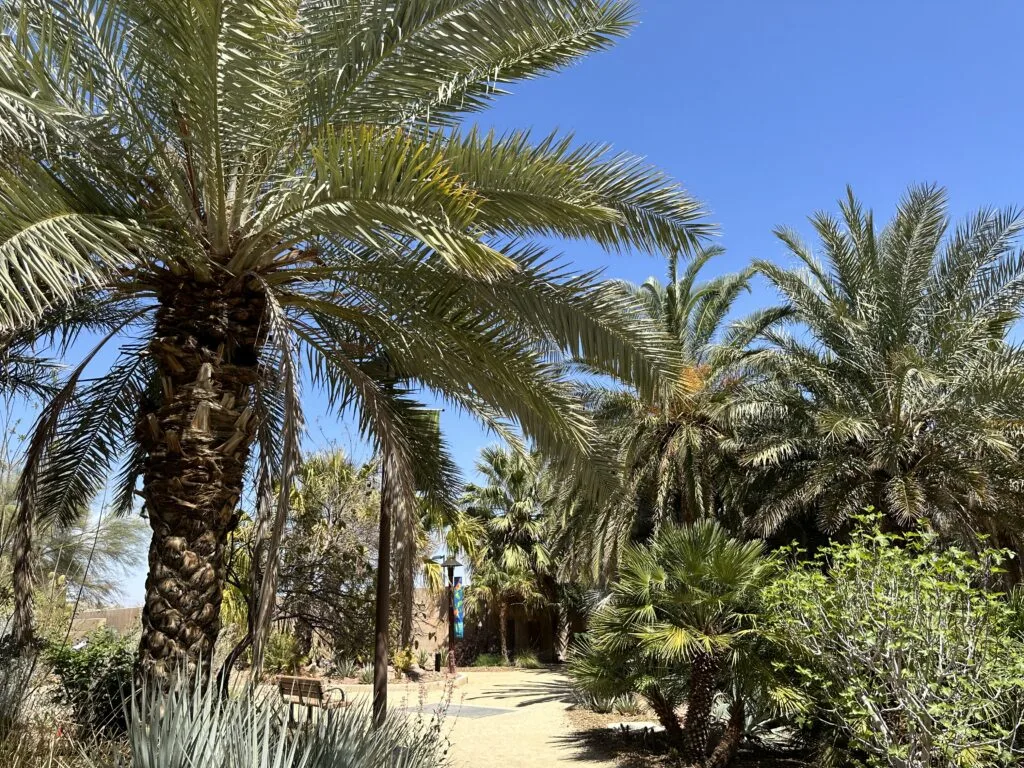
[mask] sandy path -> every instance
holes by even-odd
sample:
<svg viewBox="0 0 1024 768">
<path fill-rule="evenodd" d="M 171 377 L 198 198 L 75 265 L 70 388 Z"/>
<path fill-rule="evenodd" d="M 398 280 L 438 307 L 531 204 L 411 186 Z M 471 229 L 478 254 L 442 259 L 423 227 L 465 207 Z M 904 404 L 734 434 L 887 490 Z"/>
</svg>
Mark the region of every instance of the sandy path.
<svg viewBox="0 0 1024 768">
<path fill-rule="evenodd" d="M 571 738 L 571 729 L 565 714 L 570 704 L 565 676 L 549 670 L 476 671 L 467 669 L 468 683 L 454 691 L 446 727 L 450 727 L 452 765 L 457 768 L 536 768 L 561 765 L 585 768 L 612 768 L 614 762 L 589 758 L 578 742 Z M 440 694 L 430 693 L 428 701 L 436 701 Z"/>
</svg>

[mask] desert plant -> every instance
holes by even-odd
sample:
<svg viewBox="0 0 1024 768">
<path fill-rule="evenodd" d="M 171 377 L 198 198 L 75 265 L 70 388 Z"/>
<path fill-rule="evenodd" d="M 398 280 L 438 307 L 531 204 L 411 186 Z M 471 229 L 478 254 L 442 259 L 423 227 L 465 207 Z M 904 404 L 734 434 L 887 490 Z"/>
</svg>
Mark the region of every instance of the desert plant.
<svg viewBox="0 0 1024 768">
<path fill-rule="evenodd" d="M 342 678 L 352 678 L 356 676 L 359 670 L 357 663 L 350 659 L 340 659 L 334 661 L 332 673 L 336 676 Z"/>
<path fill-rule="evenodd" d="M 374 681 L 374 669 L 372 665 L 364 665 L 358 669 L 357 675 L 358 679 L 361 684 L 372 684 Z"/>
<path fill-rule="evenodd" d="M 137 637 L 120 635 L 109 629 L 101 629 L 89 634 L 81 645 L 61 646 L 49 651 L 48 658 L 58 682 L 54 697 L 56 703 L 70 707 L 76 722 L 86 733 L 122 734 L 126 727 L 126 698 L 131 690 L 135 669 Z"/>
<path fill-rule="evenodd" d="M 400 677 L 410 671 L 414 662 L 414 655 L 411 648 L 402 648 L 395 652 L 392 658 L 392 664 L 398 677 Z"/>
<path fill-rule="evenodd" d="M 428 652 L 424 649 L 420 649 L 417 654 L 416 658 L 418 666 L 422 669 L 426 669 L 430 661 L 430 656 Z"/>
<path fill-rule="evenodd" d="M 534 652 L 530 651 L 517 653 L 514 658 L 514 666 L 523 669 L 541 669 L 543 666 Z"/>
<path fill-rule="evenodd" d="M 502 655 L 491 653 L 481 653 L 473 661 L 472 666 L 477 667 L 487 667 L 508 666 L 508 661 Z"/>
</svg>

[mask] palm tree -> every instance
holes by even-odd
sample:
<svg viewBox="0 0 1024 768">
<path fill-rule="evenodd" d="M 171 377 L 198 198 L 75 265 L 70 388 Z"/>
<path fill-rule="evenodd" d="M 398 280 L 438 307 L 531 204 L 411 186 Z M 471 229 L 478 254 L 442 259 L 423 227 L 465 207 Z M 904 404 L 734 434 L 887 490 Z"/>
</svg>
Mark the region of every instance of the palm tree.
<svg viewBox="0 0 1024 768">
<path fill-rule="evenodd" d="M 536 574 L 526 569 L 506 565 L 502 560 L 487 560 L 479 569 L 474 569 L 470 583 L 466 591 L 466 606 L 469 611 L 482 615 L 489 611 L 497 617 L 502 657 L 506 665 L 512 663 L 508 651 L 507 625 L 510 612 L 516 608 L 523 610 L 532 610 L 545 605 L 546 599 L 540 588 Z"/>
<path fill-rule="evenodd" d="M 545 515 L 545 504 L 552 496 L 551 479 L 539 454 L 528 454 L 521 450 L 494 446 L 482 448 L 476 466 L 477 471 L 486 481 L 484 485 L 471 484 L 466 487 L 463 501 L 468 513 L 483 522 L 487 529 L 486 544 L 480 555 L 485 560 L 500 562 L 501 567 L 507 569 L 530 570 L 539 575 L 551 569 L 551 557 L 547 544 L 547 519 Z"/>
<path fill-rule="evenodd" d="M 650 544 L 628 546 L 623 553 L 617 582 L 612 585 L 610 597 L 592 616 L 589 637 L 572 662 L 572 675 L 581 686 L 607 690 L 609 685 L 645 696 L 689 765 L 706 765 L 713 699 L 728 671 L 750 647 L 753 614 L 759 591 L 774 571 L 774 562 L 763 557 L 762 542 L 735 539 L 714 519 L 703 519 L 685 527 L 664 526 Z M 685 689 L 686 710 L 681 726 L 674 710 Z M 729 755 L 718 753 L 713 764 L 728 762 Z M 734 709 L 742 715 L 742 704 Z"/>
<path fill-rule="evenodd" d="M 482 109 L 505 83 L 558 70 L 588 52 L 605 48 L 630 27 L 631 4 L 622 0 L 458 0 L 372 0 L 363 3 L 70 0 L 2 0 L 0 10 L 4 112 L 23 116 L 14 129 L 29 135 L 0 167 L 0 277 L 24 282 L 25 314 L 54 281 L 80 288 L 99 306 L 123 310 L 123 319 L 96 345 L 120 344 L 120 355 L 103 376 L 83 378 L 95 351 L 75 368 L 39 419 L 22 484 L 22 520 L 82 503 L 123 457 L 118 509 L 129 510 L 138 480 L 152 532 L 140 654 L 142 669 L 160 675 L 179 665 L 206 667 L 218 633 L 226 545 L 248 477 L 270 542 L 259 603 L 262 628 L 273 609 L 276 558 L 300 446 L 302 365 L 336 408 L 356 413 L 362 431 L 383 449 L 384 499 L 400 528 L 407 526 L 415 490 L 414 457 L 431 444 L 428 416 L 412 396 L 414 387 L 430 390 L 499 428 L 512 418 L 547 451 L 586 453 L 593 436 L 556 359 L 567 354 L 652 388 L 659 370 L 671 366 L 656 335 L 638 324 L 630 303 L 587 278 L 564 274 L 528 238 L 539 235 L 591 240 L 607 248 L 691 250 L 706 231 L 698 204 L 658 172 L 626 156 L 552 136 L 535 141 L 523 132 L 500 136 L 457 128 L 461 114 Z"/>
<path fill-rule="evenodd" d="M 586 551 L 577 555 L 590 569 L 604 560 L 604 567 L 614 569 L 615 554 L 625 543 L 648 541 L 666 524 L 688 524 L 705 517 L 723 518 L 733 513 L 727 499 L 732 460 L 730 453 L 736 402 L 748 379 L 748 369 L 743 365 L 747 344 L 762 328 L 776 320 L 780 310 L 760 311 L 727 327 L 726 323 L 737 297 L 748 290 L 754 269 L 700 280 L 705 266 L 724 252 L 720 247 L 706 247 L 680 272 L 678 258 L 669 258 L 667 284 L 652 277 L 639 286 L 624 282 L 614 283 L 619 291 L 640 303 L 649 324 L 667 334 L 682 364 L 678 378 L 652 398 L 634 390 L 587 385 L 582 393 L 621 469 L 621 489 L 603 505 L 574 504 L 568 511 L 573 524 L 562 526 L 561 548 L 566 551 L 581 548 L 567 539 L 583 537 Z"/>
<path fill-rule="evenodd" d="M 873 505 L 896 527 L 930 524 L 949 534 L 982 526 L 994 533 L 1019 531 L 1024 490 L 1018 481 L 1024 470 L 1024 353 L 1008 336 L 1024 306 L 1024 257 L 1013 245 L 1024 224 L 1020 211 L 982 210 L 950 232 L 945 191 L 935 186 L 912 187 L 901 200 L 893 220 L 880 231 L 850 190 L 841 205 L 841 219 L 822 212 L 810 219 L 820 240 L 820 261 L 791 229 L 775 232 L 803 267 L 791 270 L 768 262 L 757 265 L 783 297 L 796 328 L 791 334 L 778 325 L 764 334 L 768 345 L 755 356 L 766 377 L 753 396 L 763 417 L 746 436 L 744 465 L 758 471 L 759 507 L 751 522 L 758 532 L 771 533 L 790 520 L 811 513 L 822 531 L 837 532 L 856 512 Z"/>
</svg>

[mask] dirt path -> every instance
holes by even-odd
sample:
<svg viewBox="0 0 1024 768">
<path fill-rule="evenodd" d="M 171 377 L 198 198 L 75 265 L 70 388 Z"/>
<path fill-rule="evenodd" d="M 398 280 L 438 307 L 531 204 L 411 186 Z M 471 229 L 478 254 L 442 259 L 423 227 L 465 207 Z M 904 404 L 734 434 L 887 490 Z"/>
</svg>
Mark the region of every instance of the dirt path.
<svg viewBox="0 0 1024 768">
<path fill-rule="evenodd" d="M 447 726 L 451 726 L 452 758 L 453 768 L 537 768 L 562 765 L 584 768 L 612 768 L 614 763 L 586 754 L 586 748 L 571 737 L 571 728 L 565 713 L 571 703 L 565 677 L 557 672 L 544 670 L 477 671 L 467 669 L 468 682 L 453 693 Z M 433 692 L 428 698 L 428 705 L 437 700 L 439 694 Z"/>
</svg>

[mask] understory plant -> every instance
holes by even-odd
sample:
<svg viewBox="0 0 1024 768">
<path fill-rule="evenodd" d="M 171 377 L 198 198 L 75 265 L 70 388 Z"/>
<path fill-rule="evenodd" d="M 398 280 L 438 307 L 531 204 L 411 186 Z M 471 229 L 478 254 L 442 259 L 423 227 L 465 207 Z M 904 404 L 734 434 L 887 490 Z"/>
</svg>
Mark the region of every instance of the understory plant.
<svg viewBox="0 0 1024 768">
<path fill-rule="evenodd" d="M 828 728 L 869 765 L 915 768 L 955 766 L 1005 766 L 1018 764 L 1024 754 L 1020 728 L 1024 719 L 1024 645 L 1015 630 L 1020 622 L 1010 601 L 989 586 L 998 583 L 1007 552 L 984 548 L 984 540 L 978 540 L 978 552 L 942 546 L 934 533 L 883 533 L 878 515 L 863 516 L 849 543 L 831 545 L 765 589 L 767 628 L 790 653 L 789 671 L 815 698 L 812 724 Z"/>
<path fill-rule="evenodd" d="M 127 727 L 124 702 L 131 689 L 135 670 L 137 636 L 121 636 L 112 630 L 104 628 L 89 634 L 80 645 L 62 645 L 48 652 L 48 658 L 58 683 L 53 695 L 55 703 L 70 708 L 75 721 L 87 734 L 122 735 Z"/>
<path fill-rule="evenodd" d="M 775 569 L 772 560 L 764 556 L 761 543 L 735 540 L 714 520 L 703 520 L 686 527 L 664 527 L 650 545 L 629 547 L 622 555 L 620 573 L 607 601 L 593 614 L 589 633 L 581 638 L 570 658 L 569 671 L 576 688 L 600 696 L 638 695 L 644 698 L 665 728 L 670 744 L 679 752 L 686 765 L 723 766 L 729 763 L 738 749 L 745 725 L 745 700 L 740 687 L 729 685 L 735 670 L 752 669 L 758 635 L 753 624 L 760 591 Z M 734 690 L 723 737 L 709 756 L 712 709 L 716 697 L 727 690 Z M 685 701 L 686 712 L 681 723 L 675 711 Z"/>
</svg>

